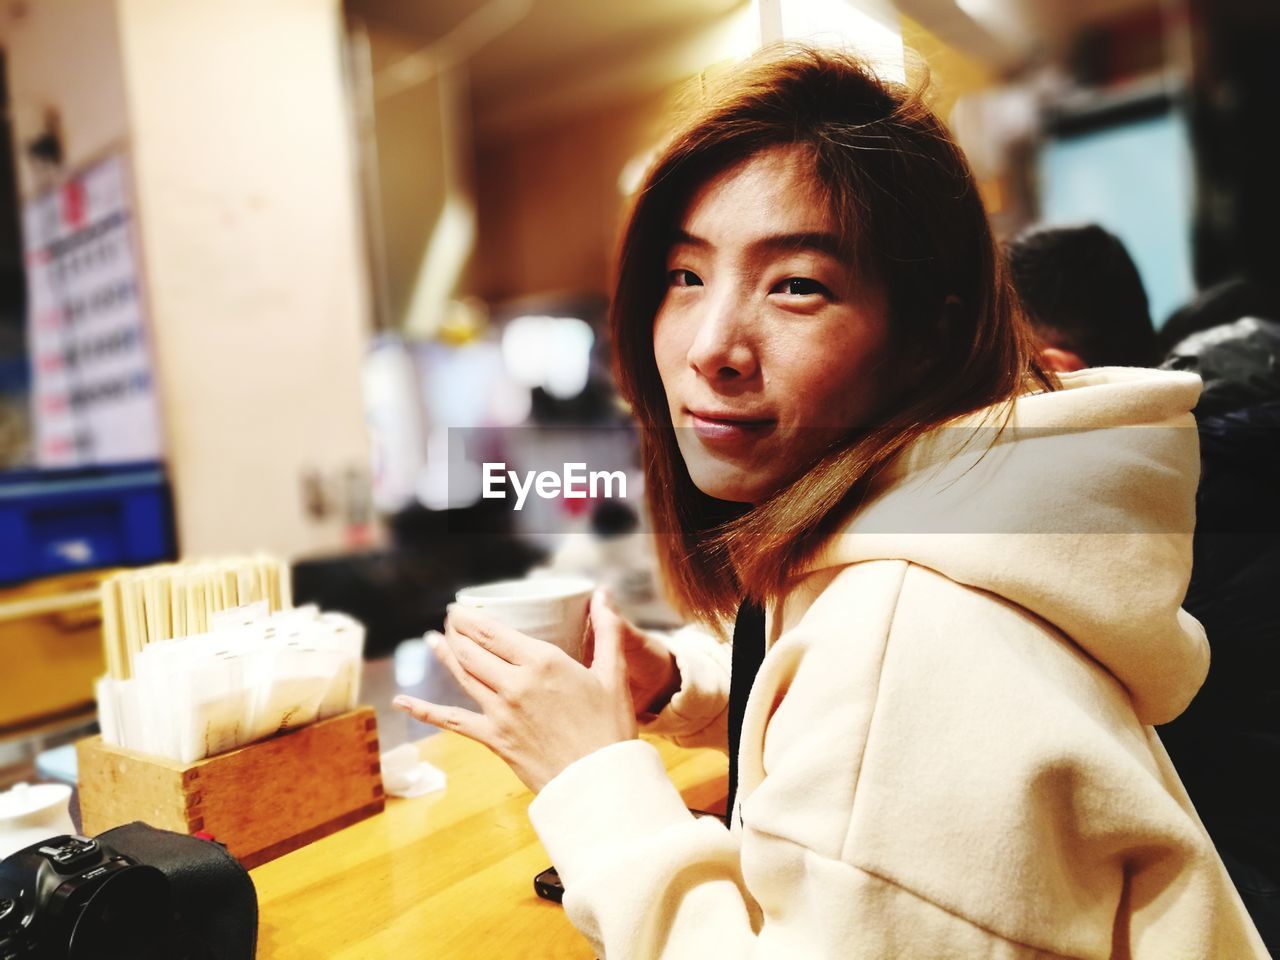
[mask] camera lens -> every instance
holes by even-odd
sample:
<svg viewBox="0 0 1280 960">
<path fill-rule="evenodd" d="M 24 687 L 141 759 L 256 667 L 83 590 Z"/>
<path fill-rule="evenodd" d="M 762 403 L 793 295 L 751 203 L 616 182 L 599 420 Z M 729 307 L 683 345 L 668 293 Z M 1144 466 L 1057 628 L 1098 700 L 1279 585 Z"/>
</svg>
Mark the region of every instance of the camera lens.
<svg viewBox="0 0 1280 960">
<path fill-rule="evenodd" d="M 69 960 L 163 960 L 167 957 L 172 913 L 168 880 L 158 869 L 148 866 L 133 866 L 111 876 L 92 894 L 75 923 L 70 939 Z"/>
</svg>

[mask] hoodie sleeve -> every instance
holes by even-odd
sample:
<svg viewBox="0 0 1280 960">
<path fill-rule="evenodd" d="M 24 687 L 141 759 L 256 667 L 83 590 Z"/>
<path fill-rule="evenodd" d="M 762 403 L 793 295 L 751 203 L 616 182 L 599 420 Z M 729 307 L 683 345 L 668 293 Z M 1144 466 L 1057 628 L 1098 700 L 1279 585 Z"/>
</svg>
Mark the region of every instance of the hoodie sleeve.
<svg viewBox="0 0 1280 960">
<path fill-rule="evenodd" d="M 530 808 L 530 816 L 566 887 L 564 907 L 571 922 L 589 940 L 596 956 L 610 960 L 705 960 L 709 957 L 758 958 L 839 957 L 843 960 L 880 960 L 892 956 L 963 960 L 981 956 L 1001 960 L 1055 960 L 1056 954 L 1005 939 L 895 884 L 787 839 L 760 834 L 746 841 L 757 861 L 748 878 L 743 871 L 743 833 L 728 831 L 717 819 L 692 817 L 665 773 L 657 750 L 643 741 L 633 740 L 606 747 L 572 765 L 543 789 Z"/>
<path fill-rule="evenodd" d="M 565 912 L 601 957 L 617 960 L 687 957 L 780 958 L 836 957 L 860 960 L 916 955 L 937 960 L 978 956 L 1011 960 L 1047 955 L 1004 939 L 906 889 L 854 865 L 845 854 L 859 754 L 850 732 L 864 726 L 848 684 L 851 669 L 876 671 L 891 615 L 891 602 L 881 596 L 877 612 L 870 598 L 858 623 L 822 638 L 793 636 L 778 642 L 763 666 L 748 711 L 768 711 L 761 771 L 754 760 L 743 775 L 759 782 L 740 809 L 744 827 L 729 831 L 717 819 L 692 817 L 652 745 L 638 739 L 613 744 L 575 762 L 544 787 L 529 808 L 530 819 L 565 883 Z"/>
<path fill-rule="evenodd" d="M 727 749 L 727 712 L 730 682 L 731 645 L 720 641 L 703 630 L 693 626 L 688 626 L 669 634 L 656 634 L 667 646 L 675 659 L 682 685 L 661 712 L 641 727 L 642 732 L 665 736 L 686 747 L 712 747 L 723 751 Z"/>
</svg>

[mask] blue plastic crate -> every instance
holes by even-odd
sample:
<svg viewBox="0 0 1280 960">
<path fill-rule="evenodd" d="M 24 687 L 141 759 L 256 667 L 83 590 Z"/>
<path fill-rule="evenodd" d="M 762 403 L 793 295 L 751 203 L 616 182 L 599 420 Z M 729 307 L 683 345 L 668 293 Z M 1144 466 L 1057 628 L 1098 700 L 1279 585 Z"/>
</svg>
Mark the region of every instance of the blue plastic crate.
<svg viewBox="0 0 1280 960">
<path fill-rule="evenodd" d="M 56 574 L 118 566 L 133 566 L 173 559 L 176 555 L 171 495 L 162 466 L 150 463 L 53 471 L 19 471 L 0 474 L 0 584 L 9 584 Z"/>
</svg>

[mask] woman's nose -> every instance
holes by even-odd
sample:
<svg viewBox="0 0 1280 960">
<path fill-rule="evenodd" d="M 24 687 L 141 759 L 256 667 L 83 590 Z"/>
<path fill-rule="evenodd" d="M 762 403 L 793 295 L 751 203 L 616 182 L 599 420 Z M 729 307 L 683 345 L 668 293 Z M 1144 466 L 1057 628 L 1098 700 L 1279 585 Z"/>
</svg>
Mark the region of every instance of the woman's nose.
<svg viewBox="0 0 1280 960">
<path fill-rule="evenodd" d="M 688 357 L 690 365 L 701 375 L 710 380 L 746 380 L 753 376 L 758 368 L 757 352 L 749 305 L 733 291 L 726 291 L 720 295 L 706 298 L 696 334 L 690 346 Z"/>
</svg>

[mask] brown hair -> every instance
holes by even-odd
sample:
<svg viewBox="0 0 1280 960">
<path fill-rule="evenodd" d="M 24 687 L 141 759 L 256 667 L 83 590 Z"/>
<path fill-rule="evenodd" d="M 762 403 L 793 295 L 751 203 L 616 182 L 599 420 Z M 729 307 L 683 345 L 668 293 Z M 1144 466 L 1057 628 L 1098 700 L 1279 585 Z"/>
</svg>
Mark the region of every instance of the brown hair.
<svg viewBox="0 0 1280 960">
<path fill-rule="evenodd" d="M 1010 399 L 1031 386 L 1054 390 L 1055 382 L 1039 365 L 1029 330 L 1015 307 L 972 174 L 959 148 L 917 91 L 878 79 L 863 62 L 847 54 L 789 46 L 768 51 L 734 70 L 704 97 L 652 165 L 634 204 L 620 247 L 611 319 L 617 381 L 641 425 L 647 497 L 658 537 L 660 561 L 675 601 L 690 615 L 710 622 L 731 617 L 744 595 L 765 601 L 781 596 L 791 575 L 857 510 L 877 472 L 925 432 L 959 415 Z M 691 197 L 710 178 L 768 147 L 798 145 L 811 153 L 815 172 L 859 270 L 882 285 L 889 305 L 891 370 L 928 369 L 876 421 L 857 429 L 764 501 L 746 510 L 712 500 L 693 484 L 677 445 L 653 349 L 653 322 L 666 290 L 666 256 Z"/>
</svg>

